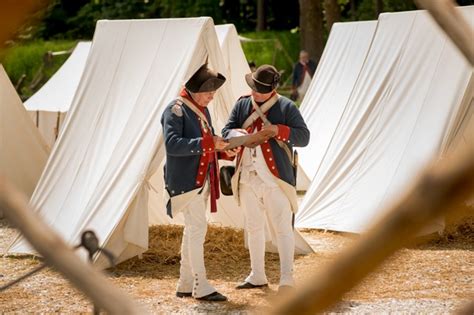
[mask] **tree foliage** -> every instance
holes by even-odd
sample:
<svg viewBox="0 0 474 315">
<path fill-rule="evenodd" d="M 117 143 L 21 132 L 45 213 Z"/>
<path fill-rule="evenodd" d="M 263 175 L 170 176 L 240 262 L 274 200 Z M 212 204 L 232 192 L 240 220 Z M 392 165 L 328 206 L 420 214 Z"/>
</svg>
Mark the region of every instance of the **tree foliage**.
<svg viewBox="0 0 474 315">
<path fill-rule="evenodd" d="M 37 31 L 39 37 L 46 39 L 69 38 L 92 38 L 96 22 L 100 19 L 123 19 L 156 18 L 211 16 L 216 24 L 234 23 L 239 31 L 254 31 L 257 24 L 257 0 L 118 0 L 54 0 L 46 14 L 42 24 Z M 279 30 L 285 30 L 295 28 L 298 24 L 298 15 L 299 10 L 297 1 L 286 2 L 274 0 L 265 0 L 265 13 L 266 29 Z"/>
<path fill-rule="evenodd" d="M 265 30 L 299 30 L 300 12 L 299 1 L 257 0 L 53 0 L 47 12 L 41 25 L 36 30 L 35 38 L 50 39 L 91 39 L 98 19 L 124 19 L 211 16 L 216 24 L 233 23 L 241 33 L 257 30 L 257 9 L 259 1 L 264 1 L 265 24 Z M 333 23 L 339 21 L 362 20 L 377 20 L 377 9 L 382 8 L 384 12 L 416 10 L 413 0 L 310 0 L 318 4 L 313 6 L 322 11 L 312 15 L 324 15 L 324 29 L 323 38 L 327 37 L 327 33 Z M 463 5 L 474 4 L 474 0 L 457 0 L 458 4 Z"/>
</svg>

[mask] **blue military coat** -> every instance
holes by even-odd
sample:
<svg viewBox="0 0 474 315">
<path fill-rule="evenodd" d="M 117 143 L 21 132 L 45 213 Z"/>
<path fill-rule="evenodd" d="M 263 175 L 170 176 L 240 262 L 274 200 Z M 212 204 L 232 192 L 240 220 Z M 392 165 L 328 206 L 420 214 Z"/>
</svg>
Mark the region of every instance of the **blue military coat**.
<svg viewBox="0 0 474 315">
<path fill-rule="evenodd" d="M 275 104 L 270 108 L 266 114 L 267 119 L 273 124 L 278 126 L 279 131 L 276 137 L 260 145 L 267 165 L 272 174 L 292 186 L 296 186 L 296 180 L 292 162 L 283 148 L 279 146 L 276 139 L 281 141 L 288 147 L 289 152 L 293 152 L 293 147 L 305 147 L 309 142 L 310 136 L 310 132 L 296 105 L 288 98 L 280 96 Z M 230 117 L 222 132 L 223 137 L 226 137 L 231 129 L 241 128 L 245 121 L 254 110 L 252 104 L 250 95 L 239 98 L 232 111 Z M 263 122 L 259 119 L 255 123 L 258 128 Z M 238 164 L 243 153 L 243 149 L 239 154 L 237 162 Z"/>
<path fill-rule="evenodd" d="M 166 163 L 164 167 L 164 176 L 166 189 L 171 199 L 172 198 L 179 195 L 184 194 L 203 186 L 211 166 L 217 168 L 216 160 L 217 161 L 213 140 L 214 130 L 210 125 L 210 132 L 203 131 L 203 121 L 187 106 L 179 99 L 171 102 L 165 109 L 162 115 L 161 122 L 163 129 L 164 142 L 166 150 Z M 208 109 L 205 107 L 205 114 L 208 122 L 211 123 L 211 118 Z M 167 211 L 168 215 L 172 216 L 171 206 L 171 202 L 167 203 Z"/>
</svg>

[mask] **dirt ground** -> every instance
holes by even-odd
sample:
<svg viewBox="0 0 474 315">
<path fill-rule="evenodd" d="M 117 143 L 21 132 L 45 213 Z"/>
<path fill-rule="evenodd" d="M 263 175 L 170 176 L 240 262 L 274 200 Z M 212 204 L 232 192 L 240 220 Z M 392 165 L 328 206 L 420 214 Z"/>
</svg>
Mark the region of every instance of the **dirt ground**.
<svg viewBox="0 0 474 315">
<path fill-rule="evenodd" d="M 179 246 L 182 228 L 177 226 L 150 227 L 150 250 L 144 254 L 142 259 L 134 258 L 108 271 L 108 278 L 151 313 L 259 313 L 269 308 L 275 300 L 279 273 L 278 256 L 274 254 L 266 254 L 266 267 L 271 287 L 264 289 L 238 291 L 233 288 L 243 280 L 249 271 L 249 258 L 247 250 L 243 246 L 243 231 L 210 227 L 205 247 L 206 263 L 209 278 L 218 290 L 229 297 L 229 303 L 205 303 L 189 298 L 179 299 L 174 296 L 179 270 Z M 347 294 L 339 304 L 332 308 L 331 312 L 355 314 L 368 313 L 404 313 L 441 314 L 452 313 L 474 297 L 474 232 L 470 224 L 450 234 L 432 240 L 426 243 L 401 250 L 356 288 Z M 74 288 L 58 273 L 50 269 L 45 270 L 0 293 L 0 312 L 67 313 L 92 312 L 92 306 L 89 300 Z M 295 275 L 297 283 L 301 283 L 310 275 L 332 262 L 337 254 L 356 240 L 357 236 L 311 230 L 302 232 L 315 250 L 313 254 L 297 257 L 295 261 Z M 39 259 L 31 257 L 18 258 L 0 257 L 0 284 L 4 284 L 27 272 L 40 263 Z M 0 252 L 4 251 L 16 232 L 4 220 L 0 220 Z"/>
</svg>

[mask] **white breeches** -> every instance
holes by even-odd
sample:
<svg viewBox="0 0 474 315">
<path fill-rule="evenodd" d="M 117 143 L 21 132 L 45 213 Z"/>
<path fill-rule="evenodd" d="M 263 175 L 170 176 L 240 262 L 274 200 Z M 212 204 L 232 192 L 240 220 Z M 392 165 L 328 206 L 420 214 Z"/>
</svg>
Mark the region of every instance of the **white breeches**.
<svg viewBox="0 0 474 315">
<path fill-rule="evenodd" d="M 208 282 L 206 275 L 206 271 L 204 263 L 204 251 L 203 246 L 207 229 L 206 207 L 209 194 L 209 189 L 207 184 L 202 193 L 194 197 L 184 209 L 183 213 L 185 221 L 185 225 L 183 233 L 181 249 L 181 256 L 180 277 L 177 288 L 177 292 L 191 292 L 195 298 L 203 297 L 216 291 L 214 287 Z"/>
<path fill-rule="evenodd" d="M 251 171 L 248 183 L 240 184 L 240 198 L 245 217 L 246 232 L 248 236 L 248 243 L 251 261 L 251 274 L 244 280 L 255 285 L 260 285 L 268 283 L 265 272 L 265 218 L 267 217 L 276 232 L 278 249 L 280 261 L 280 285 L 294 285 L 293 272 L 294 248 L 295 244 L 293 227 L 292 226 L 292 213 L 290 203 L 282 190 L 278 187 L 267 187 L 256 173 Z"/>
</svg>

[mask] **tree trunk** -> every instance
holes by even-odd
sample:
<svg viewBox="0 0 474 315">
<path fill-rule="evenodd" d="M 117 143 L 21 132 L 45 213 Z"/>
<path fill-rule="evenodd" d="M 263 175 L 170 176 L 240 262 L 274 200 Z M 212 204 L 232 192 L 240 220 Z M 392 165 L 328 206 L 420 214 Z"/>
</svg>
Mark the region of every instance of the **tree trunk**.
<svg viewBox="0 0 474 315">
<path fill-rule="evenodd" d="M 375 0 L 375 8 L 376 14 L 375 18 L 377 19 L 379 15 L 379 14 L 383 12 L 383 0 Z"/>
<path fill-rule="evenodd" d="M 326 27 L 328 31 L 330 31 L 333 24 L 336 22 L 340 21 L 341 15 L 340 8 L 337 0 L 324 0 L 324 7 L 326 22 Z"/>
<path fill-rule="evenodd" d="M 324 46 L 323 33 L 323 15 L 320 1 L 306 0 L 299 0 L 300 8 L 300 47 L 309 53 L 311 59 L 318 63 L 323 51 Z"/>
<path fill-rule="evenodd" d="M 258 0 L 257 3 L 257 25 L 256 30 L 257 32 L 266 30 L 265 29 L 265 12 L 264 7 L 265 5 L 264 0 Z"/>
<path fill-rule="evenodd" d="M 356 14 L 356 0 L 350 0 L 350 15 L 352 20 L 355 21 L 357 19 Z"/>
</svg>

